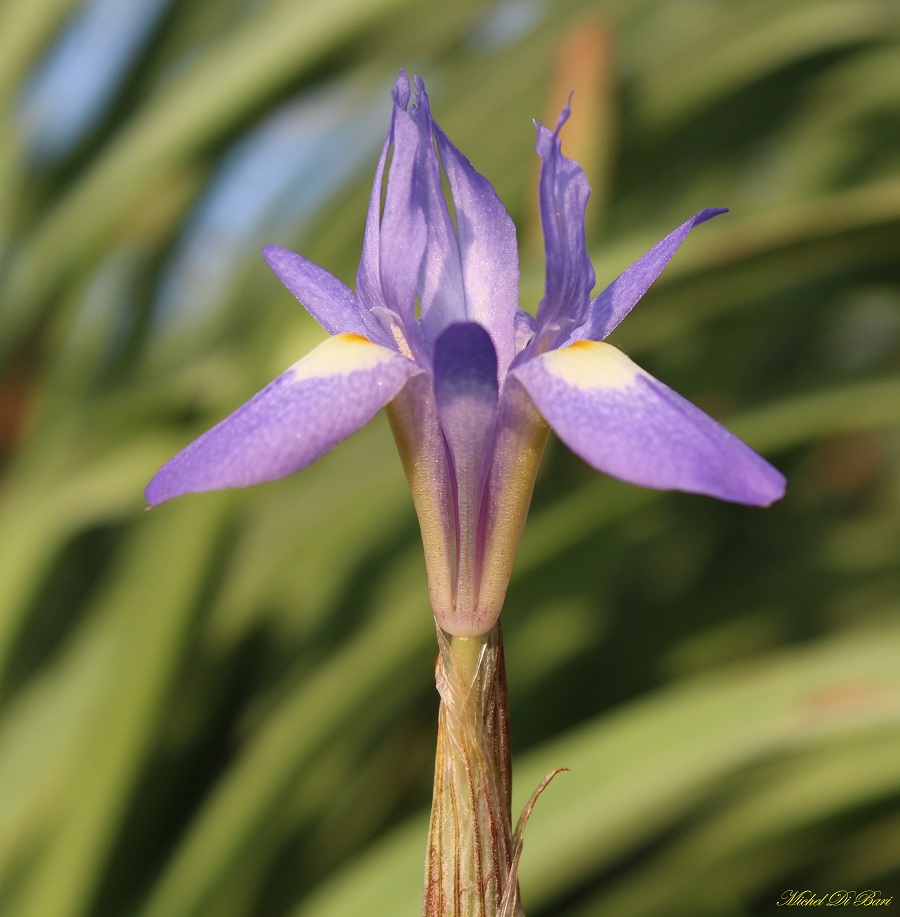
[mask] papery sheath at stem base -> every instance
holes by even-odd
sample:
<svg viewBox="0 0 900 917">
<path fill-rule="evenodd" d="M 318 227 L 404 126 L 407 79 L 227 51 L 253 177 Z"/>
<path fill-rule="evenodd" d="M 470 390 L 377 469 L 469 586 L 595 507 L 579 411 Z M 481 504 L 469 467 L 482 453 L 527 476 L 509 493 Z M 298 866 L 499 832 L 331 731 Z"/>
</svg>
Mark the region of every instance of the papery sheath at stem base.
<svg viewBox="0 0 900 917">
<path fill-rule="evenodd" d="M 425 877 L 424 917 L 523 917 L 519 903 L 518 886 L 513 866 L 514 850 L 511 821 L 511 770 L 506 679 L 500 626 L 496 625 L 487 635 L 473 637 L 452 637 L 438 629 L 439 653 L 436 668 L 437 687 L 441 697 L 434 788 Z"/>
</svg>

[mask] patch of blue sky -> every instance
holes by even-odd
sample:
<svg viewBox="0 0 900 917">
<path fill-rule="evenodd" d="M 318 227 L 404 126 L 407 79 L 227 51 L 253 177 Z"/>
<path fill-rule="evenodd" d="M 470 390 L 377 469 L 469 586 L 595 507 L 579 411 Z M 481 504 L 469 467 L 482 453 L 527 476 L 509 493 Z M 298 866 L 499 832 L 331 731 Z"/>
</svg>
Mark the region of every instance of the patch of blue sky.
<svg viewBox="0 0 900 917">
<path fill-rule="evenodd" d="M 334 195 L 374 162 L 384 138 L 385 106 L 375 103 L 386 95 L 381 85 L 370 94 L 345 87 L 318 89 L 283 105 L 227 153 L 188 222 L 161 281 L 154 314 L 158 330 L 187 329 L 200 326 L 227 304 L 233 279 L 251 260 L 260 258 L 260 248 L 266 244 L 290 244 Z"/>
<path fill-rule="evenodd" d="M 52 48 L 25 82 L 19 99 L 18 114 L 26 149 L 35 159 L 52 162 L 61 159 L 94 127 L 113 100 L 133 61 L 151 35 L 155 24 L 171 0 L 90 0 L 75 13 Z"/>
</svg>

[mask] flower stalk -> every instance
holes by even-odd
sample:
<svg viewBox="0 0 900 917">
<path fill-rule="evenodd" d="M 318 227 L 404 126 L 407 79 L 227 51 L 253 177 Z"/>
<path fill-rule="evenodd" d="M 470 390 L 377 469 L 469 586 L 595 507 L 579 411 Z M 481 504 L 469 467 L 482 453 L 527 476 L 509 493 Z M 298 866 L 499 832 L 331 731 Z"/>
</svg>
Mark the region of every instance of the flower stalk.
<svg viewBox="0 0 900 917">
<path fill-rule="evenodd" d="M 454 637 L 438 629 L 439 653 L 436 666 L 436 681 L 441 700 L 440 704 L 434 790 L 426 863 L 423 917 L 522 917 L 514 867 L 514 843 L 511 821 L 511 767 L 506 679 L 501 631 L 498 623 L 485 636 Z"/>
</svg>

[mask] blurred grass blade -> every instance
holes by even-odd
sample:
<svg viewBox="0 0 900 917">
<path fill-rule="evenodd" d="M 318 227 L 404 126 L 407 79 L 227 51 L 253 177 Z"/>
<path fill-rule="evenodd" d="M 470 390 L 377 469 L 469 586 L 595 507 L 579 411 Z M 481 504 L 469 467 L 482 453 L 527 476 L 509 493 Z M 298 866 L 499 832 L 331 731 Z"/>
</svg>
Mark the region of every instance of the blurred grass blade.
<svg viewBox="0 0 900 917">
<path fill-rule="evenodd" d="M 140 502 L 142 489 L 154 466 L 156 456 L 164 457 L 171 448 L 168 438 L 151 436 L 121 445 L 101 457 L 79 455 L 70 438 L 73 431 L 69 429 L 47 437 L 55 446 L 49 468 L 39 461 L 26 462 L 19 475 L 9 477 L 0 508 L 0 608 L 0 676 L 4 675 L 21 626 L 54 558 L 73 533 L 129 511 Z M 84 467 L 77 467 L 80 458 Z"/>
<path fill-rule="evenodd" d="M 224 778 L 197 819 L 139 917 L 193 917 L 269 824 L 312 756 L 327 743 L 339 740 L 342 730 L 353 730 L 354 717 L 365 716 L 368 705 L 377 702 L 383 690 L 431 639 L 431 631 L 423 619 L 418 590 L 413 587 L 421 572 L 418 556 L 413 563 L 403 564 L 402 576 L 391 577 L 391 594 L 395 597 L 387 610 L 374 617 L 277 708 Z"/>
<path fill-rule="evenodd" d="M 16 183 L 22 180 L 22 152 L 15 125 L 17 94 L 24 75 L 69 11 L 78 5 L 79 0 L 6 0 L 0 7 L 0 122 L 3 126 L 0 136 L 0 265 L 6 257 L 12 234 L 11 222 Z"/>
<path fill-rule="evenodd" d="M 406 0 L 309 0 L 300 5 L 282 0 L 260 7 L 241 27 L 227 34 L 180 75 L 175 76 L 131 118 L 96 163 L 43 220 L 24 245 L 11 268 L 7 293 L 8 301 L 0 327 L 0 347 L 7 352 L 25 330 L 45 298 L 81 260 L 94 258 L 98 246 L 108 243 L 113 230 L 169 170 L 179 166 L 231 126 L 250 109 L 336 46 Z M 86 223 L 83 214 L 91 213 L 91 220 Z"/>
<path fill-rule="evenodd" d="M 897 761 L 900 754 L 900 733 L 895 729 L 876 728 L 837 742 L 827 742 L 803 751 L 760 775 L 760 784 L 683 836 L 676 845 L 666 845 L 662 853 L 600 896 L 581 912 L 585 915 L 611 913 L 625 917 L 650 917 L 662 913 L 691 915 L 720 913 L 721 900 L 747 898 L 756 886 L 776 880 L 787 846 L 793 856 L 802 857 L 805 849 L 814 848 L 816 826 L 898 791 Z M 770 851 L 775 844 L 776 856 L 759 856 L 757 851 Z M 749 857 L 754 868 L 746 868 Z"/>
<path fill-rule="evenodd" d="M 768 74 L 805 58 L 868 41 L 877 43 L 887 35 L 900 36 L 900 11 L 892 0 L 796 0 L 792 3 L 722 4 L 709 20 L 718 30 L 731 32 L 731 41 L 713 42 L 699 36 L 687 47 L 679 47 L 677 59 L 672 55 L 659 55 L 642 80 L 641 104 L 649 126 L 655 129 L 689 119 L 702 107 L 713 103 Z"/>
<path fill-rule="evenodd" d="M 66 806 L 55 821 L 52 834 L 29 878 L 18 913 L 25 917 L 78 917 L 88 912 L 92 896 L 100 881 L 123 813 L 133 793 L 159 721 L 173 700 L 173 680 L 181 666 L 184 641 L 206 573 L 210 551 L 215 547 L 223 519 L 221 502 L 208 501 L 201 507 L 188 503 L 146 516 L 144 524 L 133 533 L 121 563 L 93 613 L 117 636 L 113 654 L 105 660 L 105 686 L 98 705 L 84 721 L 81 741 L 69 759 L 69 779 L 75 781 Z"/>
<path fill-rule="evenodd" d="M 0 12 L 0 98 L 4 106 L 8 105 L 23 75 L 69 11 L 79 5 L 80 0 L 5 0 Z"/>
</svg>

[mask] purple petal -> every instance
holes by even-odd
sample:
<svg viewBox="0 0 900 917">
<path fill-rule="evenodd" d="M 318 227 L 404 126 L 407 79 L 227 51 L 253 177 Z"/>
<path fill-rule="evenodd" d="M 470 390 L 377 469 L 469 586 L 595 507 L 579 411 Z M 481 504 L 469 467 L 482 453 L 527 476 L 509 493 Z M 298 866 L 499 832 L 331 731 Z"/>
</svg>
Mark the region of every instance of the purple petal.
<svg viewBox="0 0 900 917">
<path fill-rule="evenodd" d="M 782 497 L 786 479 L 753 450 L 703 412 L 640 368 L 612 345 L 583 340 L 564 349 L 547 352 L 514 370 L 548 424 L 575 453 L 599 470 L 626 481 L 648 487 L 700 493 L 737 503 L 765 506 Z"/>
<path fill-rule="evenodd" d="M 375 174 L 367 215 L 362 254 L 357 274 L 357 289 L 361 308 L 383 327 L 388 337 L 398 329 L 417 359 L 421 359 L 415 316 L 415 303 L 421 263 L 427 240 L 427 230 L 419 199 L 415 166 L 419 141 L 418 132 L 406 110 L 410 96 L 409 80 L 402 72 L 392 95 L 393 105 L 391 123 Z M 384 174 L 389 154 L 393 150 L 385 188 Z"/>
<path fill-rule="evenodd" d="M 438 146 L 452 192 L 462 263 L 467 315 L 469 320 L 480 324 L 488 330 L 496 351 L 501 374 L 505 374 L 514 356 L 514 319 L 518 306 L 518 256 L 515 226 L 490 183 L 476 171 L 438 128 L 436 132 Z"/>
<path fill-rule="evenodd" d="M 545 244 L 546 274 L 545 294 L 537 312 L 537 327 L 543 349 L 552 349 L 556 343 L 570 334 L 573 327 L 582 324 L 595 280 L 595 273 L 586 252 L 585 237 L 585 212 L 591 189 L 584 172 L 576 162 L 562 155 L 559 132 L 569 115 L 569 105 L 562 111 L 554 132 L 539 124 L 537 150 L 542 160 L 539 187 L 540 211 Z"/>
<path fill-rule="evenodd" d="M 505 374 L 514 355 L 515 338 L 514 319 L 518 305 L 518 256 L 515 226 L 492 186 L 457 149 L 438 126 L 432 122 L 437 146 L 450 188 L 454 207 L 466 305 L 466 318 L 483 326 L 489 333 L 495 348 L 501 377 Z M 427 106 L 427 96 L 421 81 L 417 81 L 420 107 Z"/>
<path fill-rule="evenodd" d="M 419 148 L 418 175 L 420 196 L 428 231 L 428 241 L 422 268 L 422 282 L 421 295 L 423 332 L 427 341 L 433 342 L 448 325 L 468 320 L 459 247 L 455 229 L 445 199 L 441 176 L 441 164 L 435 148 L 434 123 L 431 117 L 427 95 L 420 83 L 418 100 L 409 111 L 419 130 Z"/>
<path fill-rule="evenodd" d="M 384 173 L 390 148 L 394 142 L 395 122 L 398 111 L 405 111 L 410 97 L 409 79 L 401 72 L 392 95 L 392 116 L 388 134 L 377 165 L 367 213 L 363 243 L 363 248 L 357 274 L 357 289 L 361 303 L 368 310 L 385 306 L 381 285 L 380 270 L 381 215 Z"/>
<path fill-rule="evenodd" d="M 483 484 L 487 473 L 498 400 L 497 358 L 491 338 L 485 329 L 473 322 L 450 325 L 435 342 L 434 367 L 434 390 L 438 417 L 450 455 L 456 487 L 457 519 L 457 585 L 452 632 L 459 633 L 476 613 L 479 567 L 479 524 L 482 506 Z M 436 618 L 444 611 L 435 609 Z"/>
<path fill-rule="evenodd" d="M 381 284 L 385 304 L 390 311 L 399 316 L 408 341 L 415 336 L 415 299 L 418 291 L 420 268 L 426 247 L 428 232 L 419 197 L 416 172 L 416 163 L 419 146 L 419 131 L 407 112 L 395 106 L 393 124 L 393 153 L 387 180 L 381 226 L 379 260 Z"/>
<path fill-rule="evenodd" d="M 161 468 L 145 490 L 146 500 L 153 506 L 181 494 L 256 484 L 284 477 L 308 465 L 367 423 L 381 407 L 393 398 L 411 375 L 420 371 L 416 365 L 399 354 L 356 335 L 340 335 L 326 340 L 219 424 L 193 442 Z"/>
<path fill-rule="evenodd" d="M 702 210 L 670 233 L 627 269 L 591 302 L 586 322 L 569 338 L 567 343 L 582 339 L 604 340 L 644 295 L 685 239 L 692 228 L 715 216 L 727 212 L 727 208 L 711 208 Z"/>
<path fill-rule="evenodd" d="M 348 333 L 357 334 L 388 344 L 387 337 L 380 325 L 366 321 L 366 315 L 360 311 L 356 298 L 348 287 L 324 269 L 291 251 L 277 246 L 268 246 L 263 251 L 264 258 L 284 285 L 330 335 Z"/>
</svg>

